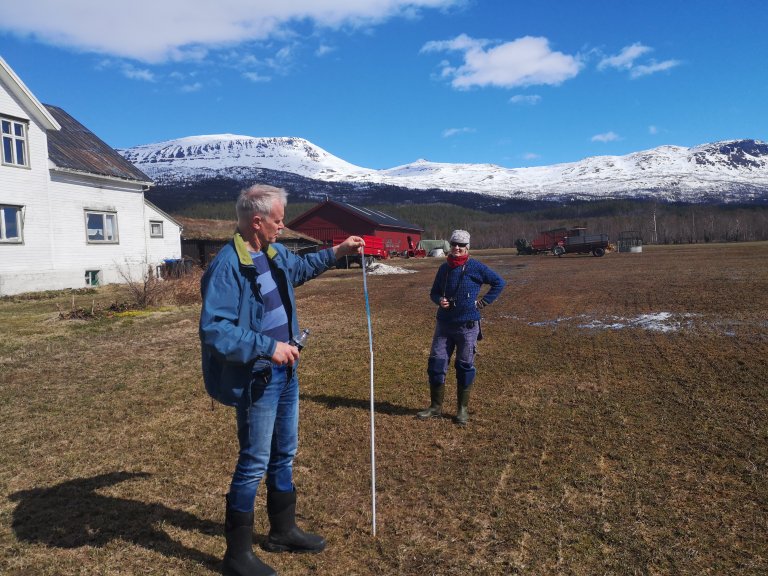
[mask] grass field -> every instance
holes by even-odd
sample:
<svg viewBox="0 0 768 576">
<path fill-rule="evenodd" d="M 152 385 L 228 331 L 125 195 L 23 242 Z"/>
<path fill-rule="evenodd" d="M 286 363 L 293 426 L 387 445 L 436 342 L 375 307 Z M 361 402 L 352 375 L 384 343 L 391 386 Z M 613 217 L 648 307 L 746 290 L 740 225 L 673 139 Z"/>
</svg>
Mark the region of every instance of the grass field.
<svg viewBox="0 0 768 576">
<path fill-rule="evenodd" d="M 413 416 L 429 402 L 425 370 L 436 310 L 427 297 L 438 260 L 393 261 L 417 273 L 367 277 L 373 321 L 376 393 L 377 537 L 371 535 L 369 356 L 361 269 L 333 271 L 297 290 L 301 325 L 312 329 L 311 342 L 301 357 L 301 437 L 296 469 L 300 525 L 325 534 L 330 545 L 321 555 L 257 554 L 283 574 L 361 575 L 572 574 L 766 574 L 768 564 L 768 243 L 648 247 L 640 254 L 610 254 L 604 257 L 517 257 L 511 250 L 473 253 L 509 281 L 498 303 L 486 309 L 468 427 L 455 427 L 452 385 L 445 418 L 423 422 Z M 72 308 L 72 296 L 0 300 L 0 573 L 12 575 L 216 575 L 225 546 L 222 532 L 224 497 L 236 456 L 233 413 L 220 405 L 212 409 L 200 378 L 197 320 L 200 306 L 168 307 L 145 314 L 125 314 L 91 320 L 60 320 L 58 308 Z M 123 297 L 121 290 L 107 286 L 94 295 L 75 295 L 75 307 L 104 306 Z M 268 530 L 262 489 L 257 499 L 256 539 L 261 541 Z"/>
</svg>

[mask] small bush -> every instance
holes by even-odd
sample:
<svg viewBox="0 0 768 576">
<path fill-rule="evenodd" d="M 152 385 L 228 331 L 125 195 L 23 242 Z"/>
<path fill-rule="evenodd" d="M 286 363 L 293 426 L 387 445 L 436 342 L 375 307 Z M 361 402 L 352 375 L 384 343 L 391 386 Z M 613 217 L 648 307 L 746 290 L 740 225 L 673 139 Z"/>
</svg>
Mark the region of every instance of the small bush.
<svg viewBox="0 0 768 576">
<path fill-rule="evenodd" d="M 131 298 L 130 302 L 133 308 L 142 310 L 149 307 L 163 304 L 167 296 L 168 288 L 167 283 L 155 275 L 152 266 L 147 266 L 146 270 L 140 280 L 136 280 L 131 277 L 130 273 L 123 269 L 119 269 L 119 273 L 124 280 L 129 292 Z"/>
<path fill-rule="evenodd" d="M 164 281 L 167 289 L 165 295 L 165 304 L 187 305 L 196 304 L 201 302 L 200 287 L 200 282 L 203 272 L 202 268 L 195 266 L 177 278 L 171 278 Z"/>
</svg>

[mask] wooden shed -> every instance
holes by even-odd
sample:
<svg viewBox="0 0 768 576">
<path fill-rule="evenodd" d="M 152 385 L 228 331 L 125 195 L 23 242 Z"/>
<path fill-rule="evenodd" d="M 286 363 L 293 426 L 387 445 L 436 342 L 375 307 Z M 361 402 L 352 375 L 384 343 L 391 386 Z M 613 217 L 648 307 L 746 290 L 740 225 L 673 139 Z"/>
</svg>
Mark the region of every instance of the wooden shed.
<svg viewBox="0 0 768 576">
<path fill-rule="evenodd" d="M 226 243 L 231 240 L 236 228 L 236 221 L 230 220 L 197 219 L 182 217 L 176 217 L 183 227 L 181 245 L 182 243 L 182 254 L 185 259 L 190 259 L 204 267 Z M 317 251 L 322 245 L 321 241 L 285 227 L 277 241 L 295 253 L 300 254 Z"/>
<path fill-rule="evenodd" d="M 330 245 L 334 236 L 367 235 L 382 238 L 385 248 L 390 252 L 401 252 L 418 245 L 424 230 L 420 227 L 398 219 L 383 212 L 332 200 L 325 200 L 294 219 L 286 225 L 293 230 L 318 239 L 326 245 Z"/>
</svg>

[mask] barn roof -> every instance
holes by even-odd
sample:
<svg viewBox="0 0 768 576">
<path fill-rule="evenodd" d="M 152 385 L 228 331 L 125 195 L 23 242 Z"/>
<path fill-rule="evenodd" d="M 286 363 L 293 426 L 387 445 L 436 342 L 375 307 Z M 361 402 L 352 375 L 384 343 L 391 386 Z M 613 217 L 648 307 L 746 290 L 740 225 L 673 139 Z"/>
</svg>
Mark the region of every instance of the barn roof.
<svg viewBox="0 0 768 576">
<path fill-rule="evenodd" d="M 49 158 L 58 169 L 109 177 L 124 180 L 135 181 L 144 184 L 151 184 L 150 178 L 61 108 L 50 105 L 44 105 L 61 127 L 61 130 L 51 130 L 47 133 Z"/>
<path fill-rule="evenodd" d="M 413 231 L 423 232 L 423 228 L 399 219 L 395 217 L 380 211 L 368 208 L 356 206 L 343 202 L 335 201 L 330 199 L 315 206 L 289 223 L 290 225 L 303 220 L 308 216 L 324 207 L 332 206 L 350 213 L 377 226 L 383 226 L 408 230 Z"/>
</svg>

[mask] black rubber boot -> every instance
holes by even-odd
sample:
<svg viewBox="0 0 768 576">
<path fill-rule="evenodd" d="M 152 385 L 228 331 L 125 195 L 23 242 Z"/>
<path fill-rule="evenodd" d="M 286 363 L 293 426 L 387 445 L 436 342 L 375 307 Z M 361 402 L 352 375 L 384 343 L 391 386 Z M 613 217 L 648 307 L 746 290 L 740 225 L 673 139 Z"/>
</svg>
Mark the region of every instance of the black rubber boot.
<svg viewBox="0 0 768 576">
<path fill-rule="evenodd" d="M 274 569 L 262 562 L 254 555 L 252 550 L 253 538 L 254 512 L 244 513 L 233 510 L 227 506 L 225 524 L 225 532 L 227 547 L 223 561 L 222 572 L 224 576 L 276 576 Z"/>
<path fill-rule="evenodd" d="M 417 418 L 422 419 L 426 419 L 441 416 L 445 388 L 444 384 L 439 384 L 435 385 L 431 384 L 430 389 L 431 402 L 430 407 L 417 413 Z"/>
<path fill-rule="evenodd" d="M 454 422 L 459 425 L 463 426 L 467 424 L 468 420 L 468 404 L 470 396 L 470 392 L 471 388 L 463 388 L 459 387 L 457 390 L 457 413 Z"/>
<path fill-rule="evenodd" d="M 267 541 L 264 547 L 267 551 L 278 552 L 317 553 L 322 551 L 326 545 L 325 539 L 318 535 L 304 532 L 296 526 L 295 520 L 296 490 L 288 492 L 267 491 L 267 508 L 270 524 L 270 530 Z"/>
</svg>

